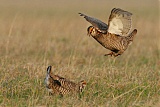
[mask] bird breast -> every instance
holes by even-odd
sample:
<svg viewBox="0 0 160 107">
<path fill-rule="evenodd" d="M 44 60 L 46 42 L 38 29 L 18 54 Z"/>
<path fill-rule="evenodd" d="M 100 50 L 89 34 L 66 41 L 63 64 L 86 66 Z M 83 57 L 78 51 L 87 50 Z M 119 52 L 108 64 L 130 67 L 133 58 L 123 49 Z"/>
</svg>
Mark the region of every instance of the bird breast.
<svg viewBox="0 0 160 107">
<path fill-rule="evenodd" d="M 108 33 L 104 34 L 102 33 L 98 33 L 94 36 L 91 36 L 104 47 L 107 49 L 112 50 L 116 50 L 114 49 L 118 50 L 122 50 L 124 48 L 121 43 L 122 38 L 119 36 L 112 34 Z"/>
</svg>

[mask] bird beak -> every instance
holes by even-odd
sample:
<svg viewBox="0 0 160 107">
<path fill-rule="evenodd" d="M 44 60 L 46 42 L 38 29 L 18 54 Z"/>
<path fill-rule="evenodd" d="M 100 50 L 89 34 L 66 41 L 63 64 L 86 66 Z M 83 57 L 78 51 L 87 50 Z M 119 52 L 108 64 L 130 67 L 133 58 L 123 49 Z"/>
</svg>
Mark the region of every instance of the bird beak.
<svg viewBox="0 0 160 107">
<path fill-rule="evenodd" d="M 87 29 L 87 35 L 90 36 L 91 36 L 91 33 L 93 29 L 93 26 L 89 26 Z"/>
<path fill-rule="evenodd" d="M 90 32 L 89 32 L 87 32 L 87 36 L 89 36 L 90 38 L 91 34 Z"/>
<path fill-rule="evenodd" d="M 87 36 L 90 36 L 89 32 L 87 32 Z"/>
</svg>

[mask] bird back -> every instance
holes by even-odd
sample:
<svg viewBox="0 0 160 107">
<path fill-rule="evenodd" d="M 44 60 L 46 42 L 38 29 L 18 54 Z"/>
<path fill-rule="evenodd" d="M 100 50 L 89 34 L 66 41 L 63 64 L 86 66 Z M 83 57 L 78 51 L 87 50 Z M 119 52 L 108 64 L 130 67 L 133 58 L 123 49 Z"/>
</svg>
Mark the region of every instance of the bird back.
<svg viewBox="0 0 160 107">
<path fill-rule="evenodd" d="M 66 94 L 78 92 L 78 93 L 82 92 L 82 91 L 85 87 L 86 86 L 86 82 L 84 80 L 79 83 L 75 83 L 69 80 L 58 75 L 54 75 L 51 71 L 51 67 L 50 65 L 47 69 L 47 75 L 45 80 L 47 89 L 48 89 L 50 93 L 55 94 L 65 95 Z"/>
</svg>

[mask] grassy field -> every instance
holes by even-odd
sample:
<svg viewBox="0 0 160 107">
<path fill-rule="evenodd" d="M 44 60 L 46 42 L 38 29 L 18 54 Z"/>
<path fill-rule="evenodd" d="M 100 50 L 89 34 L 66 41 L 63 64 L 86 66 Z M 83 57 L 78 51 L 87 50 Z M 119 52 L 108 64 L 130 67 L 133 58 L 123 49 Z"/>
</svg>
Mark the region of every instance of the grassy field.
<svg viewBox="0 0 160 107">
<path fill-rule="evenodd" d="M 119 0 L 107 1 L 104 0 L 100 1 L 76 1 L 72 0 L 68 1 L 62 0 L 63 1 L 45 0 L 1 0 L 0 3 L 0 85 L 0 107 L 34 107 L 51 107 L 55 106 L 64 107 L 99 107 L 97 106 L 106 107 L 123 107 L 127 106 L 134 107 L 139 107 L 160 106 L 160 38 L 159 34 L 160 24 L 160 13 L 157 0 L 139 0 L 129 1 L 123 0 L 120 2 Z M 137 28 L 138 32 L 132 44 L 126 51 L 124 54 L 116 58 L 102 56 L 108 52 L 110 52 L 98 44 L 93 38 L 87 36 L 87 28 L 90 24 L 86 22 L 83 18 L 78 15 L 78 11 L 99 18 L 107 23 L 111 8 L 118 7 L 129 11 L 133 13 L 133 28 Z M 44 80 L 46 73 L 46 69 L 48 65 L 54 66 L 54 73 L 58 74 L 71 80 L 77 82 L 83 79 L 87 81 L 87 86 L 81 97 L 75 96 L 66 96 L 62 98 L 54 96 L 49 96 L 49 95 L 45 87 Z"/>
</svg>

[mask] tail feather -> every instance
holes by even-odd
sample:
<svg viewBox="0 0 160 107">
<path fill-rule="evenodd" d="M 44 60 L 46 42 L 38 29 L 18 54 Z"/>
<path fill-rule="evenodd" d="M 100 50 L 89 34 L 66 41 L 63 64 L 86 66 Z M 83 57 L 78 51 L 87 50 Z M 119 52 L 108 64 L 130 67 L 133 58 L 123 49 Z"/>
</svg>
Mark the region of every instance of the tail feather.
<svg viewBox="0 0 160 107">
<path fill-rule="evenodd" d="M 137 33 L 137 29 L 134 29 L 127 37 L 130 42 L 131 44 L 132 42 L 134 37 Z"/>
</svg>

